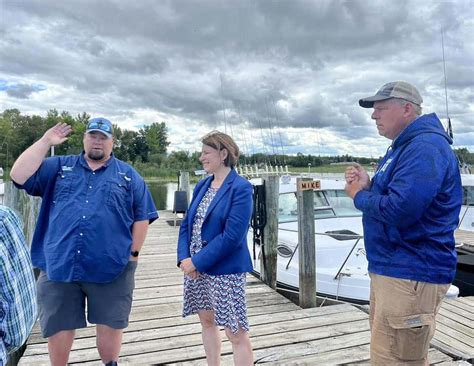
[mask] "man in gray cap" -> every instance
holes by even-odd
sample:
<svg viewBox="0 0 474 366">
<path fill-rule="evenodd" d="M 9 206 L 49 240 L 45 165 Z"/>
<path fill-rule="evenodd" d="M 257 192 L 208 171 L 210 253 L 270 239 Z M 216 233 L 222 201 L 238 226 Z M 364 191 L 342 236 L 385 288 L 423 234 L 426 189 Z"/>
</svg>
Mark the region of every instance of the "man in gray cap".
<svg viewBox="0 0 474 366">
<path fill-rule="evenodd" d="M 454 237 L 461 205 L 462 190 L 457 158 L 449 146 L 453 143 L 435 114 L 421 115 L 422 97 L 414 86 L 402 81 L 387 83 L 373 96 L 359 100 L 360 107 L 374 109 L 371 117 L 375 122 L 380 135 L 393 141 L 372 179 L 361 166 L 356 165 L 346 168 L 346 191 L 354 200 L 355 206 L 363 212 L 364 237 L 371 281 L 370 310 L 371 338 L 371 363 L 383 365 L 396 364 L 419 365 L 428 364 L 427 356 L 429 345 L 435 330 L 435 317 L 456 272 L 456 255 Z"/>
</svg>

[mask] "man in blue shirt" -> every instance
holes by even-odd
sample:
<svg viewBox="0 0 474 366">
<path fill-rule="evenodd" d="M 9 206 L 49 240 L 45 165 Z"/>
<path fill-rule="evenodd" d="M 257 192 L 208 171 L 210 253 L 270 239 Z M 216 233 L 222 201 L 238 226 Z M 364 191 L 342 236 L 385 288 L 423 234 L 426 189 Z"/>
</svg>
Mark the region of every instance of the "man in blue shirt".
<svg viewBox="0 0 474 366">
<path fill-rule="evenodd" d="M 37 317 L 36 287 L 31 260 L 25 240 L 20 219 L 12 210 L 0 204 L 0 301 L 0 366 L 6 366 L 9 356 L 24 344 L 29 335 Z"/>
<path fill-rule="evenodd" d="M 138 255 L 146 236 L 148 225 L 158 217 L 154 203 L 143 179 L 131 166 L 115 158 L 113 154 L 113 127 L 109 119 L 95 118 L 90 120 L 83 138 L 84 151 L 79 155 L 44 158 L 51 147 L 63 143 L 72 130 L 66 123 L 58 124 L 47 131 L 40 139 L 21 154 L 12 168 L 10 176 L 18 187 L 26 190 L 29 194 L 42 197 L 42 204 L 32 244 L 32 264 L 41 270 L 38 282 L 38 300 L 42 335 L 47 338 L 51 363 L 55 365 L 66 365 L 77 328 L 86 327 L 85 304 L 87 299 L 87 321 L 96 325 L 98 351 L 104 364 L 115 365 L 120 352 L 123 329 L 127 327 L 131 306 Z"/>
<path fill-rule="evenodd" d="M 370 305 L 371 340 L 371 363 L 377 365 L 428 365 L 427 357 L 429 345 L 435 330 L 435 318 L 456 271 L 456 258 L 454 231 L 457 227 L 462 195 L 461 180 L 456 156 L 451 149 L 452 139 L 447 135 L 435 114 L 421 114 L 422 97 L 414 86 L 406 82 L 398 81 L 384 84 L 374 96 L 361 99 L 358 104 L 364 108 L 373 108 L 372 116 L 380 135 L 390 139 L 392 143 L 372 179 L 361 166 L 348 167 L 346 171 L 346 191 L 354 200 L 355 206 L 363 212 L 364 238 L 371 284 Z"/>
</svg>

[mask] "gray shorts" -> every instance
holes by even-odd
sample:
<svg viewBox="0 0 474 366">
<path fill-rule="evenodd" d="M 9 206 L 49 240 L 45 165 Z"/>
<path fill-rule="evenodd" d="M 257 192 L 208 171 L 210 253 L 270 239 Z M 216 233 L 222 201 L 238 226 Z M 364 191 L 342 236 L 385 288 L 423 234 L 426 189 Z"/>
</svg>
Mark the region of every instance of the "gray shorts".
<svg viewBox="0 0 474 366">
<path fill-rule="evenodd" d="M 122 329 L 127 328 L 135 284 L 134 278 L 137 262 L 129 261 L 123 272 L 113 282 L 106 283 L 73 282 L 69 283 L 50 281 L 45 272 L 41 271 L 37 284 L 37 295 L 42 336 L 46 338 L 51 336 L 60 331 L 87 327 L 85 312 L 87 298 L 87 319 L 88 323 L 106 325 L 115 329 Z"/>
</svg>

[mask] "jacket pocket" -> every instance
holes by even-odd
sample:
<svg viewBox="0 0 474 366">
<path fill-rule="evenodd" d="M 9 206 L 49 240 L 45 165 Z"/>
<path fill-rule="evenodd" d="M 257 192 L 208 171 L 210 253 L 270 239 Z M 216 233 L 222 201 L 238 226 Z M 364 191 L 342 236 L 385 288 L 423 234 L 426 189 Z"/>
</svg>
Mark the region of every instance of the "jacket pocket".
<svg viewBox="0 0 474 366">
<path fill-rule="evenodd" d="M 392 352 L 401 360 L 409 361 L 412 360 L 422 360 L 427 354 L 431 337 L 431 331 L 434 327 L 434 323 L 435 319 L 434 314 L 414 314 L 416 315 L 400 316 L 395 316 L 387 317 L 388 322 L 393 331 L 394 336 L 393 339 Z"/>
</svg>

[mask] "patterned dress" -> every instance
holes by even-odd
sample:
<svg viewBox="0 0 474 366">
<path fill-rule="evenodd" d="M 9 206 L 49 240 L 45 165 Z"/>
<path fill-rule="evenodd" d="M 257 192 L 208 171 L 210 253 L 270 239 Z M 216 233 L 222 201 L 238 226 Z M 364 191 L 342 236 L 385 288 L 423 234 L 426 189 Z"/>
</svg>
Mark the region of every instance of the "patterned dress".
<svg viewBox="0 0 474 366">
<path fill-rule="evenodd" d="M 229 328 L 233 333 L 237 333 L 240 328 L 249 332 L 245 294 L 245 286 L 246 274 L 242 273 L 225 275 L 209 275 L 204 273 L 200 273 L 198 279 L 192 279 L 188 276 L 184 275 L 184 296 L 183 317 L 193 314 L 203 310 L 214 310 L 216 325 Z M 193 223 L 190 247 L 191 257 L 202 249 L 201 228 L 208 208 L 218 189 L 209 187 L 198 207 Z"/>
</svg>

